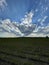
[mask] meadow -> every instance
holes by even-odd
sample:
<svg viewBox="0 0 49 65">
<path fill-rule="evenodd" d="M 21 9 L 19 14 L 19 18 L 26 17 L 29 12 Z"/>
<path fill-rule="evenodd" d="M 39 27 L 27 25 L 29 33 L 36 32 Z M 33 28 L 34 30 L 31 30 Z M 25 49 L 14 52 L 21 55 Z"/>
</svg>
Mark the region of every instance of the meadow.
<svg viewBox="0 0 49 65">
<path fill-rule="evenodd" d="M 0 38 L 0 65 L 49 65 L 49 38 L 33 38 L 27 37 L 29 38 L 25 37 L 21 37 L 19 38 Z"/>
</svg>

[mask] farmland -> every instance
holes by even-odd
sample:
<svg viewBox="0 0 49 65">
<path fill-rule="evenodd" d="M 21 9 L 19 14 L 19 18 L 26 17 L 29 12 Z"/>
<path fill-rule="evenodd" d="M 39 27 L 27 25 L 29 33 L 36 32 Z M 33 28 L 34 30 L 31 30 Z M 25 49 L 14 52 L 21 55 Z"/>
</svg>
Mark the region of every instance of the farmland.
<svg viewBox="0 0 49 65">
<path fill-rule="evenodd" d="M 25 37 L 27 38 L 23 37 L 21 38 L 0 38 L 0 65 L 49 65 L 49 38 L 31 38 L 27 37 L 29 38 Z"/>
</svg>

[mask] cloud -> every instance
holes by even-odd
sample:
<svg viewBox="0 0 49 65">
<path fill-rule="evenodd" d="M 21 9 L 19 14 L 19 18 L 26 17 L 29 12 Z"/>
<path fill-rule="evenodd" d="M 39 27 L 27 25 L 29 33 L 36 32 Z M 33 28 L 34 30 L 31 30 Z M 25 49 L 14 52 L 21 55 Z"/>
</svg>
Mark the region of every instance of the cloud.
<svg viewBox="0 0 49 65">
<path fill-rule="evenodd" d="M 33 32 L 34 28 L 35 30 L 36 25 L 32 23 L 32 19 L 34 15 L 34 12 L 30 11 L 30 12 L 26 14 L 24 18 L 22 18 L 19 28 L 22 33 L 24 33 L 24 36 L 28 35 Z"/>
<path fill-rule="evenodd" d="M 40 18 L 36 21 L 40 22 L 41 25 L 44 25 L 45 20 L 49 17 L 47 16 L 42 17 L 44 18 Z"/>
<path fill-rule="evenodd" d="M 19 36 L 23 36 L 23 32 L 22 34 L 17 25 L 17 23 L 13 22 L 12 23 L 10 19 L 6 19 L 1 21 L 0 22 L 0 36 L 4 36 L 2 37 L 6 36 L 5 37 L 11 36 L 10 37 L 14 36 L 19 37 Z M 1 34 L 1 32 L 2 32 L 2 33 Z"/>
<path fill-rule="evenodd" d="M 28 37 L 46 37 L 46 35 L 42 33 L 33 33 L 27 36 Z"/>
<path fill-rule="evenodd" d="M 5 20 L 0 20 L 0 34 L 3 36 L 5 35 L 6 38 L 6 35 L 7 35 L 8 38 L 8 35 L 7 34 L 9 33 L 9 36 L 15 35 L 17 37 L 18 36 L 18 37 L 25 36 L 31 34 L 33 31 L 35 29 L 36 25 L 32 23 L 32 17 L 33 17 L 34 13 L 31 11 L 31 12 L 29 12 L 28 14 L 26 14 L 23 20 L 21 20 L 21 23 L 18 23 L 18 22 L 14 22 L 9 19 L 5 19 Z M 2 31 L 4 35 L 1 34 Z M 5 34 L 6 34 L 6 35 Z M 11 35 L 10 35 L 11 34 Z"/>
<path fill-rule="evenodd" d="M 4 32 L 0 32 L 0 37 L 16 37 L 16 35 L 12 33 Z M 18 36 L 17 35 L 17 37 L 18 37 Z"/>
<path fill-rule="evenodd" d="M 24 18 L 21 19 L 22 22 L 21 25 L 25 24 L 26 25 L 30 25 L 32 23 L 32 19 L 34 15 L 34 12 L 30 11 L 32 12 L 27 13 Z"/>
<path fill-rule="evenodd" d="M 41 26 L 38 27 L 29 35 L 26 37 L 44 37 L 48 36 L 49 38 L 49 23 L 48 25 L 44 27 L 45 26 L 41 27 Z"/>
<path fill-rule="evenodd" d="M 41 29 L 42 32 L 46 34 L 48 34 L 49 32 L 49 23 L 48 25 L 42 28 Z"/>
<path fill-rule="evenodd" d="M 27 37 L 25 36 L 30 37 L 42 37 L 49 36 L 49 24 L 46 26 L 40 26 L 37 25 L 32 23 L 32 19 L 34 15 L 34 12 L 30 11 L 32 12 L 27 13 L 23 19 L 22 17 L 21 23 L 16 22 L 9 20 L 11 19 L 0 20 L 0 37 Z M 40 19 L 37 20 L 41 23 L 42 22 L 42 24 L 40 25 L 44 24 L 43 23 L 47 18 L 47 16 L 44 16 L 44 18 L 42 20 Z"/>
<path fill-rule="evenodd" d="M 43 25 L 43 24 L 48 17 L 49 16 L 44 16 L 44 17 L 41 21 L 41 25 Z"/>
<path fill-rule="evenodd" d="M 4 9 L 7 5 L 7 4 L 6 0 L 0 0 L 0 9 L 4 10 Z"/>
<path fill-rule="evenodd" d="M 34 24 L 31 25 L 31 27 L 30 26 L 26 27 L 25 25 L 20 25 L 19 23 L 16 22 L 11 22 L 10 19 L 2 20 L 2 21 L 0 21 L 0 37 L 22 37 L 23 35 L 25 37 L 27 36 L 27 37 L 46 37 L 46 36 L 49 36 L 49 24 L 48 25 L 44 27 L 44 26 L 39 26 L 35 28 L 34 26 Z M 23 30 L 23 33 L 22 33 Z M 21 27 L 19 28 L 19 27 Z M 37 25 L 36 26 L 37 26 Z M 20 29 L 21 28 L 21 29 Z M 34 28 L 34 29 L 33 28 Z"/>
<path fill-rule="evenodd" d="M 49 34 L 40 33 L 38 32 L 39 33 L 35 32 L 37 33 L 33 33 L 27 36 L 28 37 L 44 37 L 48 36 L 49 38 Z"/>
</svg>

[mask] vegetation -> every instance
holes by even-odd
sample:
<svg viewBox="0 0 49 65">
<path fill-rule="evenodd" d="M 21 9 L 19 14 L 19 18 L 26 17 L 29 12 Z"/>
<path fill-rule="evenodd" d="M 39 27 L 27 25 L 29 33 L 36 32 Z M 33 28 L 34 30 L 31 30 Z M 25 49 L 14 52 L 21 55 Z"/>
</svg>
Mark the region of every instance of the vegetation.
<svg viewBox="0 0 49 65">
<path fill-rule="evenodd" d="M 21 37 L 23 38 L 0 38 L 0 65 L 49 65 L 49 38 L 48 37 L 44 38 L 31 38 L 27 37 L 29 38 L 25 37 Z"/>
</svg>

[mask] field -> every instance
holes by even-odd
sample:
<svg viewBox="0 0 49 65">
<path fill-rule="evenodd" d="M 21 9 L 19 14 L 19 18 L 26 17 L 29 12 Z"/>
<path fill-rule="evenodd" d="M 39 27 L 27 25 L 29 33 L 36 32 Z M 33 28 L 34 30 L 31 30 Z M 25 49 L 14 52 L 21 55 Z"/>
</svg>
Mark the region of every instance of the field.
<svg viewBox="0 0 49 65">
<path fill-rule="evenodd" d="M 23 37 L 25 38 L 21 37 L 23 38 L 0 38 L 0 65 L 49 65 L 49 38 L 27 38 Z"/>
</svg>

